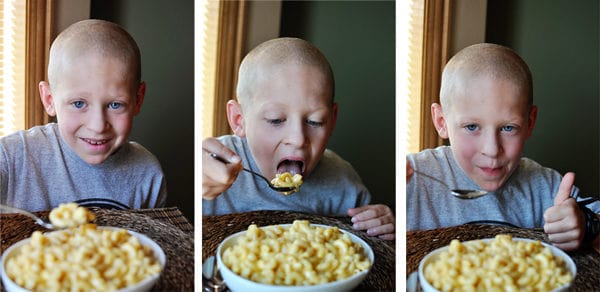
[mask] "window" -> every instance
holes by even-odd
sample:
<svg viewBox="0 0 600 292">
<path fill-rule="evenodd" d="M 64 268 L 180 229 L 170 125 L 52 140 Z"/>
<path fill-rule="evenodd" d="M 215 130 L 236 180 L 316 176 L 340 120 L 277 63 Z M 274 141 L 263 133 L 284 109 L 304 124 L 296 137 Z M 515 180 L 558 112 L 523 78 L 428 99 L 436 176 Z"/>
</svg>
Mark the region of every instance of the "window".
<svg viewBox="0 0 600 292">
<path fill-rule="evenodd" d="M 398 17 L 399 40 L 398 45 L 398 71 L 399 78 L 397 86 L 400 99 L 404 106 L 404 110 L 400 116 L 400 124 L 406 126 L 403 130 L 406 144 L 405 149 L 407 153 L 414 153 L 426 148 L 432 148 L 442 145 L 442 141 L 438 136 L 431 119 L 430 105 L 435 102 L 439 102 L 439 93 L 442 69 L 447 60 L 449 37 L 450 11 L 451 0 L 437 1 L 433 0 L 411 0 L 402 2 L 404 9 L 398 9 L 403 14 Z"/>
<path fill-rule="evenodd" d="M 54 0 L 0 0 L 0 68 L 0 137 L 18 130 L 30 128 L 35 125 L 48 123 L 49 118 L 46 114 L 40 101 L 38 91 L 38 82 L 46 79 L 46 70 L 47 58 L 51 40 L 52 16 Z"/>
<path fill-rule="evenodd" d="M 0 9 L 2 16 L 0 19 L 0 123 L 0 136 L 2 136 L 25 128 L 25 51 L 26 45 L 25 39 L 26 25 L 25 16 L 26 8 L 25 1 L 17 0 L 0 0 Z"/>
<path fill-rule="evenodd" d="M 202 97 L 201 110 L 202 138 L 218 136 L 230 133 L 226 115 L 226 104 L 228 100 L 235 98 L 235 89 L 237 76 L 236 72 L 241 61 L 243 40 L 244 20 L 246 5 L 246 1 L 224 1 L 211 0 L 199 2 L 198 9 L 199 36 L 197 46 L 199 47 L 197 55 L 199 65 L 198 69 L 201 77 L 198 95 Z"/>
<path fill-rule="evenodd" d="M 422 114 L 421 103 L 421 83 L 422 65 L 421 58 L 423 50 L 423 19 L 424 1 L 420 0 L 412 0 L 410 1 L 403 1 L 396 5 L 403 5 L 397 11 L 399 12 L 397 25 L 399 38 L 397 48 L 397 92 L 403 106 L 399 115 L 406 118 L 399 123 L 406 127 L 399 127 L 405 131 L 401 137 L 406 137 L 405 143 L 406 153 L 412 153 L 420 151 L 421 118 Z"/>
</svg>

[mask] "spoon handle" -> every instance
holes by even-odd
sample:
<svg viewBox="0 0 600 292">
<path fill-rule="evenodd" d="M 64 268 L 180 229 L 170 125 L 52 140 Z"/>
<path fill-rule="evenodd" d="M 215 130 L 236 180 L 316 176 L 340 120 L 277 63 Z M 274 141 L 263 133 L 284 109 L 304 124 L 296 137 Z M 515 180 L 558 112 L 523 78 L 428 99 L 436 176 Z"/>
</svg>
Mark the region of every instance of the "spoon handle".
<svg viewBox="0 0 600 292">
<path fill-rule="evenodd" d="M 260 174 L 244 167 L 241 169 L 243 170 L 259 177 L 266 181 L 270 184 L 270 180 L 267 179 L 267 178 Z M 229 164 L 232 163 L 214 153 L 209 153 L 210 156 L 215 159 L 225 164 Z"/>
<path fill-rule="evenodd" d="M 229 164 L 232 163 L 222 157 L 214 153 L 210 152 L 209 155 L 213 158 L 225 164 Z"/>
<path fill-rule="evenodd" d="M 242 170 L 254 175 L 257 176 L 265 181 L 270 188 L 285 195 L 286 195 L 293 193 L 298 191 L 295 187 L 278 187 L 274 185 L 271 181 L 264 176 L 258 173 L 247 168 L 243 167 Z M 209 151 L 209 155 L 213 158 L 225 164 L 229 164 L 232 162 L 230 162 L 216 154 Z"/>
<path fill-rule="evenodd" d="M 438 178 L 434 177 L 430 175 L 417 170 L 413 169 L 414 174 L 418 174 L 419 175 L 435 181 L 443 185 L 448 189 L 450 189 L 450 187 L 444 182 Z"/>
<path fill-rule="evenodd" d="M 52 225 L 44 221 L 40 218 L 32 213 L 22 209 L 0 204 L 0 209 L 24 215 L 29 217 L 34 220 L 38 224 L 48 229 L 53 229 Z"/>
</svg>

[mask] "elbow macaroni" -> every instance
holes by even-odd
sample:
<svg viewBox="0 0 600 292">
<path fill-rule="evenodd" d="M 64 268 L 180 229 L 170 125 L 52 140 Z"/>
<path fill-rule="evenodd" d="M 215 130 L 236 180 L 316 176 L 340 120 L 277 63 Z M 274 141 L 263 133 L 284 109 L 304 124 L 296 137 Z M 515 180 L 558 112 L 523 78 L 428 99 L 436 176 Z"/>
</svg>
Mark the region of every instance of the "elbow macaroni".
<svg viewBox="0 0 600 292">
<path fill-rule="evenodd" d="M 276 174 L 276 177 L 270 181 L 272 184 L 277 187 L 292 187 L 297 191 L 298 191 L 303 182 L 302 177 L 302 175 L 298 174 L 294 174 L 293 176 L 290 172 L 285 172 L 280 174 Z"/>
<path fill-rule="evenodd" d="M 234 245 L 224 250 L 222 257 L 224 264 L 235 273 L 250 280 L 264 284 L 294 286 L 313 285 L 331 282 L 346 278 L 369 268 L 372 264 L 360 244 L 352 242 L 350 237 L 342 232 L 336 227 L 311 226 L 308 220 L 295 220 L 288 229 L 278 225 L 259 228 L 254 224 L 250 225 L 245 235 L 239 238 Z"/>
<path fill-rule="evenodd" d="M 89 212 L 87 208 L 78 206 L 78 204 L 74 203 L 67 203 L 65 204 L 61 204 L 56 208 L 51 211 L 49 215 L 50 222 L 55 226 L 59 228 L 64 228 L 75 227 L 92 221 L 95 219 L 95 215 L 93 213 Z"/>
<path fill-rule="evenodd" d="M 7 275 L 19 286 L 32 291 L 112 291 L 136 284 L 151 275 L 159 273 L 162 269 L 161 263 L 155 259 L 152 249 L 141 244 L 139 240 L 124 229 L 115 230 L 107 229 L 97 229 L 95 224 L 86 224 L 75 228 L 46 234 L 36 231 L 32 234 L 30 242 L 20 248 L 15 256 L 8 259 L 5 267 Z"/>
<path fill-rule="evenodd" d="M 468 291 L 549 291 L 559 287 L 572 281 L 573 277 L 562 259 L 553 255 L 551 249 L 543 245 L 538 241 L 531 242 L 523 241 L 514 241 L 510 235 L 500 234 L 487 243 L 481 240 L 477 240 L 466 243 L 462 243 L 456 239 L 451 242 L 447 251 L 440 253 L 438 259 L 426 265 L 423 272 L 426 279 L 432 286 L 441 291 L 463 290 Z"/>
</svg>

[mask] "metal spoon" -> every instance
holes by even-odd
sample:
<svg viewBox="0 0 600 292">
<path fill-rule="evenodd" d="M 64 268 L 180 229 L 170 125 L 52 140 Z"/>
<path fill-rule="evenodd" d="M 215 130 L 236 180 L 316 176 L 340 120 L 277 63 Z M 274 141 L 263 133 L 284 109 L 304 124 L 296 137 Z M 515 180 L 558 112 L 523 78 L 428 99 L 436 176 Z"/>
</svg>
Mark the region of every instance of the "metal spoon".
<svg viewBox="0 0 600 292">
<path fill-rule="evenodd" d="M 452 195 L 458 198 L 463 199 L 472 199 L 480 197 L 485 195 L 489 193 L 488 192 L 483 190 L 479 190 L 459 189 L 451 189 L 446 183 L 439 179 L 419 171 L 417 171 L 413 169 L 413 172 L 420 175 L 428 178 L 438 182 L 439 183 L 445 186 L 449 189 Z"/>
<path fill-rule="evenodd" d="M 258 173 L 253 171 L 246 168 L 243 168 L 243 170 L 259 177 L 265 181 L 271 189 L 284 194 L 287 195 L 297 192 L 297 188 L 293 187 L 278 187 L 273 185 L 270 180 Z M 214 153 L 209 153 L 210 156 L 215 159 L 225 164 L 229 164 L 232 163 Z"/>
<path fill-rule="evenodd" d="M 209 256 L 205 261 L 202 266 L 203 280 L 203 290 L 206 292 L 211 292 L 226 291 L 227 287 L 220 274 L 215 256 Z"/>
<path fill-rule="evenodd" d="M 61 229 L 45 221 L 32 213 L 25 210 L 5 205 L 1 204 L 0 205 L 0 209 L 12 212 L 21 214 L 27 216 L 31 218 L 39 225 L 47 229 L 52 230 L 56 230 Z"/>
</svg>

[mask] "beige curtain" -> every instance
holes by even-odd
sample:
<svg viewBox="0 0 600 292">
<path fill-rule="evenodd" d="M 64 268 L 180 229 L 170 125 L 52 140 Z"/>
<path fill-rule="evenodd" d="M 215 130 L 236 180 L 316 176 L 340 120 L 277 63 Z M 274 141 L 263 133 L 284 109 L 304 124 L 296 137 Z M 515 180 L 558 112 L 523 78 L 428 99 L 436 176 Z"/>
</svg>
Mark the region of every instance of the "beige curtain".
<svg viewBox="0 0 600 292">
<path fill-rule="evenodd" d="M 27 0 L 26 44 L 27 58 L 26 57 L 25 100 L 25 116 L 26 129 L 34 126 L 49 123 L 50 118 L 46 113 L 40 100 L 38 88 L 38 83 L 43 80 L 47 80 L 47 66 L 49 50 L 52 41 L 53 15 L 54 0 Z"/>
<path fill-rule="evenodd" d="M 440 139 L 432 123 L 431 112 L 430 107 L 432 103 L 439 102 L 439 94 L 442 70 L 448 59 L 451 16 L 451 10 L 452 0 L 425 0 L 424 22 L 423 33 L 423 56 L 421 114 L 421 149 L 433 148 L 443 144 L 443 140 Z"/>
<path fill-rule="evenodd" d="M 235 89 L 237 81 L 237 71 L 242 58 L 242 52 L 244 40 L 246 5 L 246 0 L 241 1 L 220 1 L 219 12 L 218 37 L 215 86 L 213 117 L 214 127 L 213 132 L 213 136 L 218 136 L 231 133 L 227 120 L 226 111 L 226 104 L 228 100 L 237 98 Z"/>
</svg>

